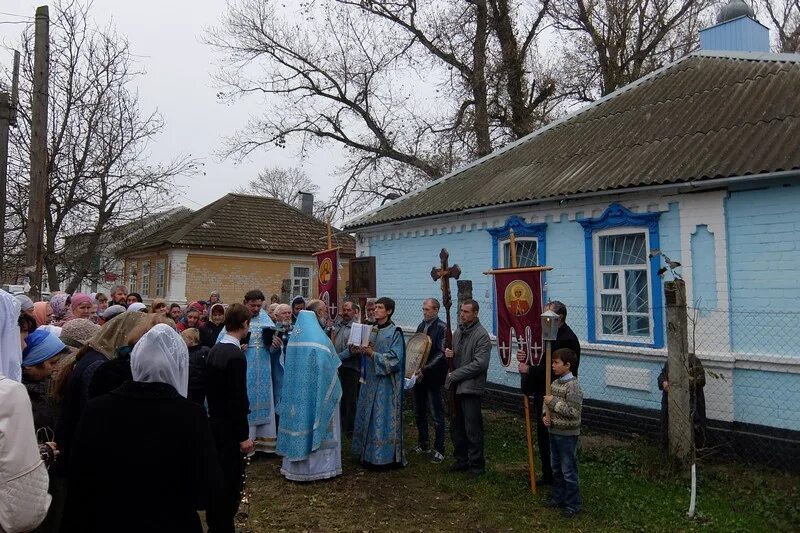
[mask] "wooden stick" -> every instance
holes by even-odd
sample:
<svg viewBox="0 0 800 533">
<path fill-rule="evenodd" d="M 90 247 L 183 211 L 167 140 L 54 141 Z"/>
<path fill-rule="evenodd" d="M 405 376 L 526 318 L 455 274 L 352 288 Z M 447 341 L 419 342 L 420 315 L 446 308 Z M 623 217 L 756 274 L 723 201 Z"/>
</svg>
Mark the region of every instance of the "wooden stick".
<svg viewBox="0 0 800 533">
<path fill-rule="evenodd" d="M 512 268 L 493 269 L 488 271 L 483 272 L 486 275 L 491 275 L 507 273 L 512 272 L 536 272 L 549 271 L 553 269 L 553 267 L 547 266 L 542 267 L 534 267 Z"/>
<path fill-rule="evenodd" d="M 528 454 L 529 478 L 531 490 L 534 496 L 538 491 L 535 479 L 535 465 L 531 423 L 530 416 L 530 404 L 528 396 L 523 393 L 524 412 L 526 425 L 526 434 Z M 509 234 L 510 254 L 510 268 L 518 272 L 523 269 L 517 269 L 517 258 L 516 241 L 514 231 L 510 230 Z"/>
<path fill-rule="evenodd" d="M 535 453 L 532 440 L 532 427 L 530 413 L 530 403 L 527 395 L 523 394 L 523 398 L 526 427 L 526 433 L 528 452 L 529 478 L 531 490 L 533 494 L 537 494 L 538 491 L 536 483 L 535 472 Z"/>
<path fill-rule="evenodd" d="M 342 248 L 337 246 L 332 248 L 313 253 L 312 256 L 313 257 L 331 252 L 332 251 L 339 250 Z"/>
<path fill-rule="evenodd" d="M 327 245 L 329 250 L 333 249 L 332 232 L 331 219 L 331 215 L 329 214 L 327 218 Z"/>
</svg>

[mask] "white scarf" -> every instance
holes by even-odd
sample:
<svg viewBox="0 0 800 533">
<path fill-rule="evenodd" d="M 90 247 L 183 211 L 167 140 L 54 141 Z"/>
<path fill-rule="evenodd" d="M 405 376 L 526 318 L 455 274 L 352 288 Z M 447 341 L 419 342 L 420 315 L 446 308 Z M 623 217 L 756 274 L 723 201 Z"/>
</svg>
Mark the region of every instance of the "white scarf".
<svg viewBox="0 0 800 533">
<path fill-rule="evenodd" d="M 18 382 L 21 381 L 22 373 L 21 369 L 22 353 L 18 321 L 21 307 L 19 300 L 8 293 L 0 289 L 0 374 Z"/>
<path fill-rule="evenodd" d="M 141 382 L 156 382 L 165 383 L 173 386 L 181 396 L 186 397 L 188 390 L 189 358 L 188 349 L 185 343 L 177 332 L 166 324 L 158 324 L 148 331 L 135 345 L 131 354 L 131 368 L 133 380 Z"/>
</svg>

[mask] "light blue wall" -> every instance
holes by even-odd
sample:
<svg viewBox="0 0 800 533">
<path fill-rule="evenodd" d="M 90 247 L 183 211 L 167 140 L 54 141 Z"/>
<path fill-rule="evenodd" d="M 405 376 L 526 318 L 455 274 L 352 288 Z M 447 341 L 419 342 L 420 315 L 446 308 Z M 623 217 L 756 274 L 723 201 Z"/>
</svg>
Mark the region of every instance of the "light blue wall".
<svg viewBox="0 0 800 533">
<path fill-rule="evenodd" d="M 659 225 L 660 249 L 672 260 L 680 262 L 682 257 L 680 227 L 680 212 L 678 203 L 674 202 L 669 204 L 668 211 L 662 213 L 659 219 Z M 665 273 L 665 280 L 669 281 L 670 276 Z M 661 289 L 663 292 L 663 285 Z"/>
<path fill-rule="evenodd" d="M 554 269 L 546 273 L 546 300 L 559 300 L 565 303 L 568 307 L 569 312 L 567 321 L 579 337 L 585 339 L 587 335 L 586 326 L 586 274 L 583 244 L 584 235 L 583 228 L 576 221 L 568 221 L 565 214 L 558 222 L 553 222 L 549 216 L 547 220 L 547 263 Z"/>
<path fill-rule="evenodd" d="M 482 273 L 491 268 L 491 237 L 486 231 L 478 230 L 440 235 L 420 235 L 387 240 L 374 239 L 370 243 L 370 254 L 376 257 L 378 295 L 391 297 L 396 300 L 397 308 L 394 318 L 397 324 L 405 326 L 416 326 L 421 320 L 421 303 L 424 298 L 435 297 L 441 300 L 440 284 L 430 277 L 431 267 L 439 265 L 439 252 L 446 247 L 450 255 L 450 265 L 457 263 L 462 270 L 461 279 L 473 281 L 473 296 L 481 305 L 480 315 L 482 323 L 491 329 L 492 317 L 491 301 L 486 299 L 486 292 L 491 286 L 491 279 Z M 451 281 L 451 291 L 454 303 L 451 314 L 454 325 L 457 318 L 457 294 L 456 281 Z"/>
<path fill-rule="evenodd" d="M 624 404 L 642 408 L 660 410 L 661 406 L 661 393 L 657 385 L 657 378 L 663 365 L 657 362 L 633 361 L 629 360 L 595 356 L 588 353 L 581 356 L 579 375 L 580 384 L 585 398 Z M 642 368 L 650 370 L 650 391 L 636 390 L 605 385 L 605 367 L 609 365 L 638 369 Z"/>
<path fill-rule="evenodd" d="M 786 185 L 754 190 L 732 191 L 726 203 L 726 218 L 728 250 L 728 269 L 730 281 L 731 337 L 734 351 L 800 356 L 800 345 L 797 341 L 797 325 L 800 297 L 800 198 L 800 187 Z M 775 313 L 766 324 L 759 323 L 756 313 L 759 309 Z"/>
<path fill-rule="evenodd" d="M 795 430 L 800 430 L 800 375 L 787 373 L 737 369 L 734 372 L 734 415 L 736 421 Z"/>
<path fill-rule="evenodd" d="M 708 315 L 708 310 L 717 309 L 717 298 L 716 253 L 715 236 L 708 231 L 707 225 L 700 225 L 691 237 L 692 280 L 694 304 L 700 309 L 703 316 Z"/>
</svg>

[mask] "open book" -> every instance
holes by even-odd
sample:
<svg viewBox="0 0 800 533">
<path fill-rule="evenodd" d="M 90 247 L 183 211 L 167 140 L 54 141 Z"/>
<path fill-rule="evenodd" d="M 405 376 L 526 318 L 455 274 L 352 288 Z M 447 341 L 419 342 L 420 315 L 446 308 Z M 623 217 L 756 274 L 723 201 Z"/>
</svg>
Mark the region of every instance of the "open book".
<svg viewBox="0 0 800 533">
<path fill-rule="evenodd" d="M 348 345 L 361 346 L 365 347 L 369 345 L 371 338 L 372 326 L 368 324 L 353 323 L 351 326 L 350 335 L 348 341 Z"/>
</svg>

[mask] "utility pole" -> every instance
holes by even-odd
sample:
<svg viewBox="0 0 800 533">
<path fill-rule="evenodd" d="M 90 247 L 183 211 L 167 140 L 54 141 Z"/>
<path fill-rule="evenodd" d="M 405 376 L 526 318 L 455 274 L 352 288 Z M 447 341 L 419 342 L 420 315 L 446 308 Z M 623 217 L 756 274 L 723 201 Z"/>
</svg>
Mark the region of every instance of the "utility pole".
<svg viewBox="0 0 800 533">
<path fill-rule="evenodd" d="M 5 238 L 6 232 L 5 228 L 7 191 L 7 180 L 9 133 L 10 127 L 16 125 L 16 118 L 18 95 L 19 52 L 15 50 L 12 77 L 12 85 L 11 94 L 4 92 L 0 92 L 0 282 L 5 281 L 6 274 L 4 261 L 5 253 Z"/>
<path fill-rule="evenodd" d="M 685 284 L 681 278 L 664 284 L 667 324 L 668 378 L 668 428 L 669 448 L 671 456 L 684 462 L 690 460 L 693 444 L 693 424 L 691 408 L 688 337 L 688 320 Z"/>
<path fill-rule="evenodd" d="M 47 168 L 47 135 L 49 88 L 49 11 L 47 6 L 39 6 L 36 11 L 31 117 L 30 178 L 30 192 L 26 241 L 25 270 L 30 279 L 31 295 L 35 299 L 40 296 L 42 279 L 42 251 L 46 197 L 48 183 Z"/>
</svg>

